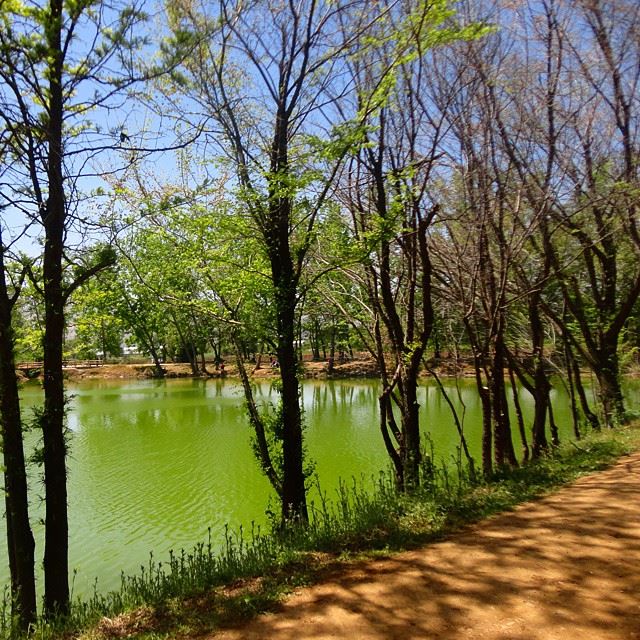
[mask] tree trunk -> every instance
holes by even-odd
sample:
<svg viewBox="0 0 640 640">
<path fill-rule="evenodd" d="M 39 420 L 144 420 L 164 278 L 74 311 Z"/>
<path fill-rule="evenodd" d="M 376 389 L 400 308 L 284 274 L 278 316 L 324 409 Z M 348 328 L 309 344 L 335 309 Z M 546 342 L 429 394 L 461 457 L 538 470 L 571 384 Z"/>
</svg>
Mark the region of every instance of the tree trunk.
<svg viewBox="0 0 640 640">
<path fill-rule="evenodd" d="M 256 404 L 252 388 L 244 363 L 240 345 L 235 334 L 232 338 L 232 343 L 234 347 L 238 372 L 243 388 L 250 423 L 254 430 L 255 440 L 255 451 L 262 469 L 280 499 L 282 496 L 282 483 L 280 478 L 271 458 L 271 455 L 263 421 Z"/>
<path fill-rule="evenodd" d="M 335 324 L 332 324 L 330 335 L 330 346 L 328 364 L 328 373 L 332 373 L 333 371 L 335 361 L 336 331 Z"/>
<path fill-rule="evenodd" d="M 591 410 L 582 381 L 579 364 L 572 354 L 571 365 L 573 370 L 575 387 L 580 403 L 582 411 L 588 422 L 594 430 L 600 430 L 600 423 L 596 414 Z"/>
<path fill-rule="evenodd" d="M 498 467 L 506 465 L 514 467 L 518 465 L 511 434 L 510 422 L 504 378 L 505 372 L 505 350 L 502 335 L 498 334 L 494 342 L 494 353 L 491 371 L 491 396 L 494 433 L 494 460 Z"/>
<path fill-rule="evenodd" d="M 405 488 L 409 490 L 417 488 L 420 483 L 420 465 L 421 461 L 419 415 L 419 404 L 417 400 L 417 383 L 416 376 L 409 371 L 405 371 L 405 375 L 399 384 L 403 403 L 401 419 L 402 432 L 404 439 L 403 456 L 404 478 Z"/>
<path fill-rule="evenodd" d="M 166 372 L 162 365 L 160 357 L 154 344 L 151 342 L 148 347 L 151 356 L 153 361 L 154 367 L 154 377 L 159 378 L 164 378 Z"/>
<path fill-rule="evenodd" d="M 540 366 L 536 364 L 536 368 L 534 378 L 534 416 L 532 428 L 532 455 L 534 459 L 540 457 L 548 448 L 548 443 L 546 435 L 546 420 L 550 401 L 549 397 L 550 387 L 546 374 L 544 372 L 540 375 Z"/>
<path fill-rule="evenodd" d="M 18 387 L 15 370 L 11 321 L 11 311 L 12 305 L 7 291 L 3 259 L 0 253 L 0 423 L 2 430 L 5 496 L 7 528 L 7 545 L 11 578 L 12 614 L 16 619 L 21 630 L 26 631 L 36 618 L 36 595 L 34 565 L 34 541 L 29 521 L 28 504 L 28 495 Z"/>
<path fill-rule="evenodd" d="M 558 447 L 560 443 L 559 433 L 557 425 L 555 421 L 552 404 L 549 401 L 548 405 L 549 419 L 550 429 L 552 441 L 553 446 Z"/>
<path fill-rule="evenodd" d="M 43 215 L 45 238 L 43 266 L 45 318 L 44 353 L 44 408 L 42 420 L 45 497 L 45 545 L 43 566 L 45 587 L 44 602 L 45 614 L 67 614 L 69 607 L 68 557 L 68 527 L 66 474 L 65 406 L 63 372 L 64 306 L 63 276 L 62 269 L 66 213 L 62 160 L 63 90 L 62 86 L 63 58 L 61 37 L 63 0 L 50 0 L 51 26 L 47 38 L 52 60 L 50 64 L 48 141 L 48 196 Z"/>
<path fill-rule="evenodd" d="M 483 382 L 481 365 L 479 356 L 474 353 L 474 364 L 476 384 L 481 401 L 482 411 L 482 463 L 483 473 L 485 477 L 491 476 L 493 469 L 492 447 L 493 445 L 491 395 L 489 388 Z"/>
<path fill-rule="evenodd" d="M 43 273 L 44 277 L 45 310 L 44 363 L 44 411 L 42 417 L 44 460 L 44 477 L 46 500 L 44 569 L 45 587 L 45 612 L 50 613 L 67 613 L 69 604 L 68 565 L 68 527 L 66 473 L 65 404 L 62 368 L 63 361 L 64 307 L 61 285 L 62 279 L 62 224 L 55 224 L 55 216 L 50 215 L 50 222 L 47 226 Z"/>
<path fill-rule="evenodd" d="M 304 469 L 302 421 L 295 340 L 298 273 L 294 266 L 290 243 L 290 225 L 293 201 L 286 191 L 290 188 L 282 183 L 282 176 L 289 173 L 287 156 L 289 127 L 288 116 L 281 104 L 277 115 L 271 161 L 272 174 L 269 189 L 269 204 L 266 223 L 264 227 L 264 239 L 268 250 L 275 301 L 277 333 L 277 350 L 281 381 L 283 452 L 282 503 L 282 523 L 292 521 L 308 522 Z"/>
<path fill-rule="evenodd" d="M 533 356 L 533 393 L 535 406 L 532 430 L 532 454 L 534 459 L 538 457 L 549 448 L 546 436 L 546 420 L 549 403 L 550 383 L 545 369 L 544 352 L 544 330 L 539 308 L 540 294 L 535 293 L 530 296 L 529 303 L 529 318 L 532 336 Z"/>
<path fill-rule="evenodd" d="M 379 415 L 381 432 L 386 449 L 394 467 L 396 486 L 400 492 L 405 490 L 405 483 L 403 463 L 401 455 L 397 450 L 392 439 L 391 434 L 397 434 L 398 430 L 395 424 L 394 418 L 390 401 L 390 396 L 385 388 L 379 398 Z"/>
<path fill-rule="evenodd" d="M 579 415 L 577 406 L 575 385 L 571 361 L 571 356 L 568 345 L 565 340 L 564 348 L 565 362 L 565 366 L 567 378 L 567 383 L 570 396 L 570 401 L 574 436 L 578 441 L 581 437 Z"/>
<path fill-rule="evenodd" d="M 435 369 L 427 368 L 427 369 L 434 379 L 452 413 L 460 441 L 460 445 L 465 456 L 468 465 L 470 478 L 472 482 L 476 482 L 475 462 L 469 451 L 467 442 L 464 435 L 463 426 L 457 411 L 438 375 Z"/>
<path fill-rule="evenodd" d="M 200 366 L 202 373 L 208 377 L 211 377 L 212 374 L 208 371 L 206 361 L 206 359 L 205 348 L 203 344 L 201 351 L 200 349 L 199 357 L 200 361 Z"/>
<path fill-rule="evenodd" d="M 319 321 L 314 317 L 313 326 L 313 331 L 311 332 L 310 339 L 312 351 L 312 358 L 315 362 L 320 360 L 320 353 L 319 349 L 320 339 L 320 330 Z"/>
<path fill-rule="evenodd" d="M 278 331 L 278 359 L 280 367 L 283 426 L 283 468 L 282 491 L 282 515 L 283 521 L 297 520 L 305 522 L 308 520 L 303 462 L 302 427 L 302 419 L 300 405 L 300 392 L 297 371 L 297 360 L 294 342 L 295 316 L 295 293 L 290 284 L 276 292 L 278 299 L 277 311 Z"/>
<path fill-rule="evenodd" d="M 527 462 L 529 460 L 530 454 L 521 406 L 518 394 L 518 389 L 513 370 L 511 366 L 510 366 L 508 371 L 511 385 L 513 401 L 516 415 L 519 433 L 521 438 L 522 448 L 523 462 Z"/>
<path fill-rule="evenodd" d="M 625 411 L 622 391 L 620 381 L 619 365 L 617 353 L 617 343 L 603 345 L 599 353 L 598 363 L 595 372 L 599 385 L 600 398 L 602 403 L 605 423 L 606 427 L 612 427 L 624 422 Z"/>
</svg>

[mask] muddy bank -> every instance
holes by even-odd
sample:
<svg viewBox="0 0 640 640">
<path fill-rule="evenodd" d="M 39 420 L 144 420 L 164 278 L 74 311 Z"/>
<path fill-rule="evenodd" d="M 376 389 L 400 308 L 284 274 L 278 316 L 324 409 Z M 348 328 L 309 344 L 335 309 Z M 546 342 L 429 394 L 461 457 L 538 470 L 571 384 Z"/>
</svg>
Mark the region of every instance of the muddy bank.
<svg viewBox="0 0 640 640">
<path fill-rule="evenodd" d="M 70 366 L 64 368 L 65 379 L 73 381 L 99 379 L 147 379 L 157 377 L 157 373 L 153 364 L 149 363 L 138 363 L 136 364 L 104 364 L 100 366 Z M 327 362 L 305 362 L 303 378 L 322 379 L 365 377 L 376 377 L 378 373 L 376 363 L 371 359 L 358 359 L 335 365 L 329 374 Z M 186 363 L 164 363 L 163 367 L 166 378 L 194 377 L 190 365 Z M 210 378 L 233 378 L 238 377 L 237 366 L 230 364 L 225 365 L 224 370 L 216 369 L 212 363 L 207 364 L 207 373 L 202 373 L 197 377 Z M 276 379 L 279 373 L 277 368 L 273 368 L 267 363 L 257 370 L 248 365 L 247 370 L 254 379 Z M 22 381 L 41 378 L 42 372 L 39 368 L 35 367 L 27 371 L 18 370 L 17 374 Z"/>
</svg>

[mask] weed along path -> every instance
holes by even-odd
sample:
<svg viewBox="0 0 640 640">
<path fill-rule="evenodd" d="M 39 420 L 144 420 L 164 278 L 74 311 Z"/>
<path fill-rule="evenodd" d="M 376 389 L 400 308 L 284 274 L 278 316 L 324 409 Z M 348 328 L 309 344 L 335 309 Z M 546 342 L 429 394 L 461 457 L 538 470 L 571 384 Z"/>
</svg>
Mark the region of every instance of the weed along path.
<svg viewBox="0 0 640 640">
<path fill-rule="evenodd" d="M 549 496 L 470 527 L 440 543 L 385 559 L 360 563 L 315 586 L 297 591 L 283 603 L 277 612 L 262 616 L 247 625 L 215 633 L 214 640 L 295 640 L 341 638 L 352 640 L 464 639 L 485 640 L 640 640 L 640 452 L 621 459 L 614 467 L 585 477 Z"/>
</svg>

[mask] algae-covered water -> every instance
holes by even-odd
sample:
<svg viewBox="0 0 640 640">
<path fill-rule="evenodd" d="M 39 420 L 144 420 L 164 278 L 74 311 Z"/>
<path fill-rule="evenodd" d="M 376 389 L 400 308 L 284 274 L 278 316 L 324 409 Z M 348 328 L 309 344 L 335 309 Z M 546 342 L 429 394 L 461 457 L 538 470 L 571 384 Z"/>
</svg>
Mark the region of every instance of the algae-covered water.
<svg viewBox="0 0 640 640">
<path fill-rule="evenodd" d="M 121 572 L 136 573 L 152 552 L 160 560 L 171 550 L 188 549 L 205 538 L 210 527 L 214 545 L 223 541 L 225 525 L 247 527 L 267 524 L 266 510 L 272 494 L 253 457 L 250 442 L 250 428 L 245 417 L 241 388 L 233 381 L 181 379 L 161 381 L 92 381 L 69 385 L 68 423 L 71 433 L 69 468 L 70 564 L 75 571 L 74 594 L 91 594 L 95 578 L 100 592 L 119 586 Z M 378 382 L 370 380 L 305 381 L 303 383 L 307 449 L 323 490 L 332 496 L 340 479 L 362 478 L 367 482 L 389 466 L 378 428 L 377 407 Z M 436 458 L 452 461 L 459 440 L 448 408 L 436 386 L 426 383 L 419 392 L 423 428 L 432 442 Z M 480 451 L 480 405 L 473 381 L 462 380 L 457 391 L 454 382 L 445 383 L 461 413 L 464 407 L 464 428 L 474 455 Z M 37 495 L 43 492 L 37 469 L 32 470 L 31 484 L 34 495 L 31 506 L 38 557 L 42 558 L 42 504 Z M 565 438 L 570 437 L 570 417 L 566 393 L 559 382 L 553 392 L 555 416 Z M 24 411 L 41 402 L 39 385 L 25 385 L 22 394 Z M 257 386 L 257 395 L 263 402 L 276 401 L 268 381 Z M 2 530 L 0 582 L 8 583 L 8 568 L 4 566 L 4 534 Z M 640 384 L 630 383 L 627 391 L 633 407 L 640 396 Z M 526 412 L 531 415 L 531 400 L 525 391 L 519 392 Z"/>
</svg>

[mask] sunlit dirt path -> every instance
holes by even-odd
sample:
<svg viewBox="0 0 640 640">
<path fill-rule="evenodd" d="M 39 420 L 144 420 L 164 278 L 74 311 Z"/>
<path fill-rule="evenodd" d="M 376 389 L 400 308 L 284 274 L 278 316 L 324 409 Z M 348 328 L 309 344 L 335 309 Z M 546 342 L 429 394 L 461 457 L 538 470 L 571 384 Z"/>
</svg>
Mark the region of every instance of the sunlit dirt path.
<svg viewBox="0 0 640 640">
<path fill-rule="evenodd" d="M 576 640 L 640 639 L 640 453 L 625 457 L 611 469 L 585 477 L 552 495 L 471 527 L 443 542 L 382 560 L 368 562 L 342 572 L 330 581 L 296 592 L 274 613 L 262 616 L 244 626 L 214 634 L 215 640 L 295 640 L 335 638 L 391 640 L 395 639 Z"/>
</svg>

